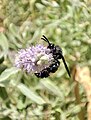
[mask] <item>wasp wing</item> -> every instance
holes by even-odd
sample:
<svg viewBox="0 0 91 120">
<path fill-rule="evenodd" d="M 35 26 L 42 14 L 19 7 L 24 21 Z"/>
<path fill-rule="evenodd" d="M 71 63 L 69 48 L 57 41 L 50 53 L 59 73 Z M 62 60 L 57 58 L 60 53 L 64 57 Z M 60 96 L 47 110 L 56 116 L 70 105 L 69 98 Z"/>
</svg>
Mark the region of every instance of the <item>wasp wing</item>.
<svg viewBox="0 0 91 120">
<path fill-rule="evenodd" d="M 67 65 L 63 55 L 61 57 L 65 67 L 69 76 L 70 77 L 71 77 L 70 72 Z"/>
</svg>

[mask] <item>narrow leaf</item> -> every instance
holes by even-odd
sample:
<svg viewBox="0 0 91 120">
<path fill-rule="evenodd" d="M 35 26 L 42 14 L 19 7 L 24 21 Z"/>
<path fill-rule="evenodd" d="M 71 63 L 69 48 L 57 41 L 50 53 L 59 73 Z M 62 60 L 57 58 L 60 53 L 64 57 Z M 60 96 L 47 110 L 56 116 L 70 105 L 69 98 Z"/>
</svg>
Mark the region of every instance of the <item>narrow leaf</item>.
<svg viewBox="0 0 91 120">
<path fill-rule="evenodd" d="M 64 95 L 63 94 L 56 85 L 51 82 L 52 81 L 46 80 L 47 81 L 41 80 L 40 82 L 42 87 L 46 89 L 50 92 L 51 92 L 55 95 L 61 97 L 63 99 L 64 99 Z"/>
<path fill-rule="evenodd" d="M 6 37 L 3 33 L 0 33 L 0 44 L 2 48 L 5 52 L 7 52 L 9 47 L 7 38 Z"/>
<path fill-rule="evenodd" d="M 8 79 L 11 75 L 15 74 L 20 70 L 14 67 L 11 68 L 5 69 L 4 71 L 0 76 L 0 82 L 2 82 Z"/>
<path fill-rule="evenodd" d="M 12 36 L 14 36 L 20 40 L 21 41 L 22 41 L 21 36 L 19 34 L 19 30 L 17 26 L 15 26 L 12 22 L 9 27 L 10 32 L 14 35 Z"/>
<path fill-rule="evenodd" d="M 40 96 L 36 95 L 33 91 L 28 88 L 23 84 L 20 84 L 17 86 L 22 93 L 27 97 L 36 103 L 41 105 L 45 103 L 45 102 Z"/>
</svg>

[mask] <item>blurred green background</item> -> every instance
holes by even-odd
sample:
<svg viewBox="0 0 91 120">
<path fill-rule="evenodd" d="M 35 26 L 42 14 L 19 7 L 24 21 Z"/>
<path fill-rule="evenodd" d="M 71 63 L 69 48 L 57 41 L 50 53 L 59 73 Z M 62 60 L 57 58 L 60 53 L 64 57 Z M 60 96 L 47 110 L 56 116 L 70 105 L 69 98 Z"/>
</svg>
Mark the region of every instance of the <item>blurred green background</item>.
<svg viewBox="0 0 91 120">
<path fill-rule="evenodd" d="M 58 45 L 62 48 L 64 56 L 70 69 L 72 77 L 73 76 L 72 71 L 75 65 L 82 66 L 82 67 L 87 66 L 91 69 L 91 1 L 85 0 L 0 0 L 0 120 L 87 120 L 86 103 L 87 101 L 84 89 L 80 84 L 78 93 L 80 98 L 80 103 L 77 99 L 74 90 L 76 84 L 73 79 L 68 77 L 67 73 L 61 60 L 60 59 L 61 64 L 59 70 L 55 74 L 51 74 L 50 77 L 43 79 L 39 79 L 33 75 L 28 75 L 24 72 L 16 69 L 14 67 L 15 53 L 22 48 L 26 48 L 32 45 L 39 44 L 39 43 L 48 45 L 40 39 L 43 34 L 49 38 L 50 42 Z"/>
</svg>

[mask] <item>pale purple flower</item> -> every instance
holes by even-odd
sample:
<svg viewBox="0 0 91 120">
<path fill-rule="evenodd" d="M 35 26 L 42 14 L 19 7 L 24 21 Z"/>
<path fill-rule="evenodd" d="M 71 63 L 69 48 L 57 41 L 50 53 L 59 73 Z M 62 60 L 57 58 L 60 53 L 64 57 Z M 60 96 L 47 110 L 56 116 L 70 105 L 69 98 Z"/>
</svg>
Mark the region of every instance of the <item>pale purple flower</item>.
<svg viewBox="0 0 91 120">
<path fill-rule="evenodd" d="M 37 46 L 32 46 L 26 49 L 21 49 L 16 56 L 15 62 L 15 66 L 24 70 L 28 72 L 28 73 L 32 72 L 33 73 L 39 72 L 45 68 L 50 66 L 49 65 L 53 62 L 54 59 L 52 54 L 48 48 L 42 45 L 35 45 Z"/>
</svg>

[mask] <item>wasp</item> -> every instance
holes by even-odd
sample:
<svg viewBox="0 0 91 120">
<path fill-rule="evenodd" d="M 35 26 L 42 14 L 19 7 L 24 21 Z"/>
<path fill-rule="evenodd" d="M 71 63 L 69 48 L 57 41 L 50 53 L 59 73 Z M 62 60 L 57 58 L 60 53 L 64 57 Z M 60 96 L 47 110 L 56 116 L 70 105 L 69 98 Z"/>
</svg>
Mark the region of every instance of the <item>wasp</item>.
<svg viewBox="0 0 91 120">
<path fill-rule="evenodd" d="M 48 38 L 43 35 L 43 37 L 41 39 L 47 42 L 48 44 L 47 48 L 50 49 L 51 54 L 52 53 L 54 60 L 52 64 L 48 67 L 44 69 L 38 73 L 35 73 L 36 76 L 40 78 L 48 77 L 50 74 L 51 73 L 55 73 L 58 69 L 60 65 L 59 59 L 62 59 L 63 62 L 69 76 L 70 77 L 71 77 L 70 72 L 66 63 L 65 59 L 63 55 L 62 50 L 60 47 L 60 46 L 54 44 L 49 42 Z"/>
</svg>

